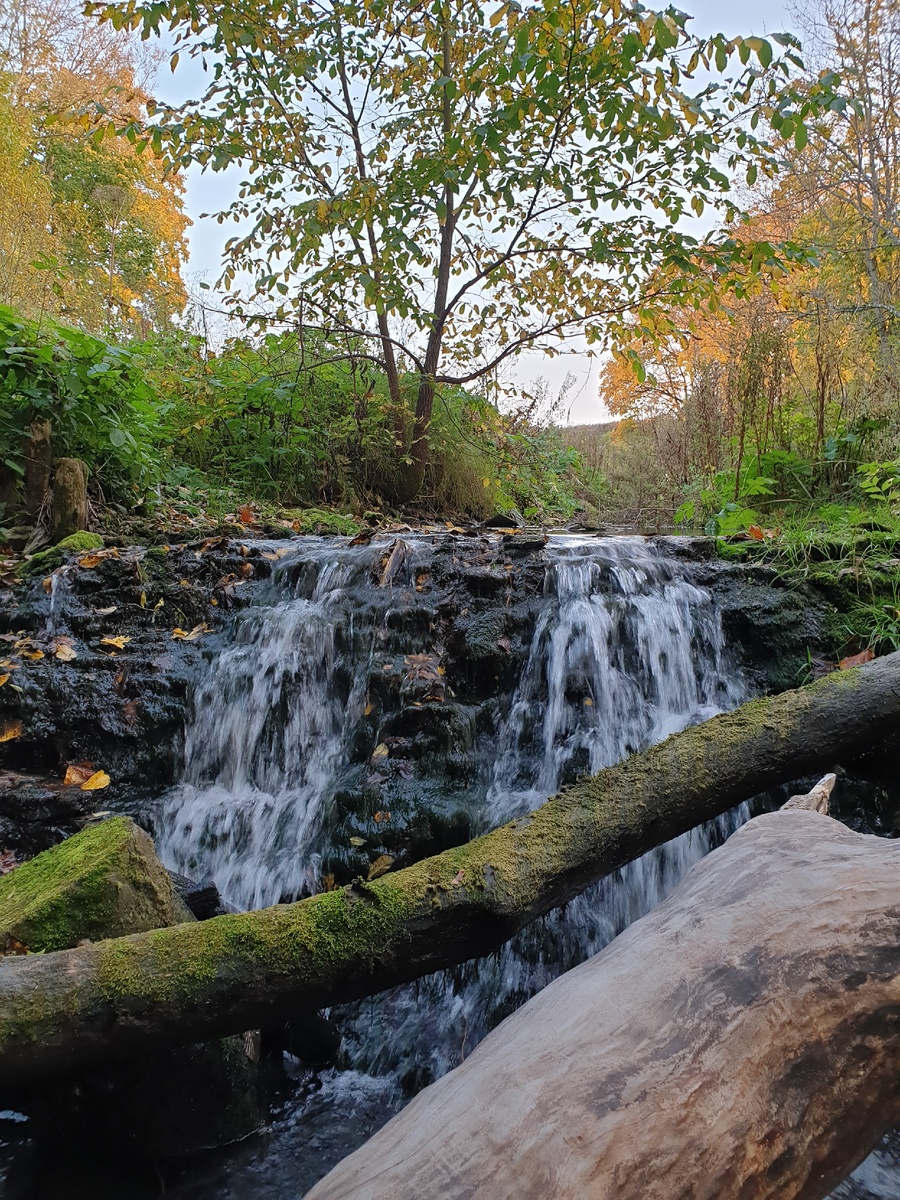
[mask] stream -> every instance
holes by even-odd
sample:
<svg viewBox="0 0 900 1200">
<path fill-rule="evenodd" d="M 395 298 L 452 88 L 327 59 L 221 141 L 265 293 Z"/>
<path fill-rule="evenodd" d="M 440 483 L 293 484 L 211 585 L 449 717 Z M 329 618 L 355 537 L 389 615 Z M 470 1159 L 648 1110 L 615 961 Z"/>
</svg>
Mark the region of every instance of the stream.
<svg viewBox="0 0 900 1200">
<path fill-rule="evenodd" d="M 160 856 L 169 868 L 195 879 L 213 879 L 227 904 L 245 910 L 287 901 L 351 879 L 383 855 L 395 865 L 458 843 L 533 809 L 562 786 L 748 699 L 753 691 L 727 644 L 717 606 L 689 563 L 643 538 L 550 537 L 531 591 L 515 593 L 494 565 L 471 569 L 452 622 L 439 583 L 452 565 L 452 553 L 423 535 L 357 546 L 311 538 L 271 545 L 272 576 L 211 649 L 191 696 L 181 779 L 148 810 Z M 422 1087 L 454 1068 L 497 1023 L 563 972 L 592 955 L 666 896 L 693 865 L 750 817 L 746 805 L 643 856 L 522 932 L 495 955 L 328 1013 L 343 1038 L 337 1066 L 315 1073 L 287 1055 L 266 1132 L 236 1146 L 165 1168 L 165 1196 L 179 1200 L 283 1200 L 300 1196 L 341 1158 L 361 1144 Z M 84 1179 L 37 1159 L 21 1174 L 0 1164 L 0 1194 L 14 1200 L 160 1196 L 161 1176 L 127 1168 L 87 1169 Z M 880 1200 L 900 1196 L 900 1143 L 893 1135 L 832 1195 L 837 1200 Z M 0 1113 L 0 1137 L 18 1132 Z"/>
</svg>

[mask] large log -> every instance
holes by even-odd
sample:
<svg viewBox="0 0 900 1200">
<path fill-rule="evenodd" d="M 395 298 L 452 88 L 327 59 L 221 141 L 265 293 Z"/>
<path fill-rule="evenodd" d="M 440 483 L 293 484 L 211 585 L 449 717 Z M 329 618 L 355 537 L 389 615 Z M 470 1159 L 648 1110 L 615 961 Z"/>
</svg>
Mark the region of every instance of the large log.
<svg viewBox="0 0 900 1200">
<path fill-rule="evenodd" d="M 139 1046 L 204 1039 L 295 1017 L 298 1012 L 357 998 L 491 951 L 527 924 L 641 853 L 721 813 L 760 790 L 857 755 L 895 730 L 900 712 L 900 652 L 779 696 L 758 700 L 674 736 L 654 748 L 572 786 L 534 812 L 472 842 L 369 883 L 362 881 L 294 904 L 88 945 L 50 955 L 0 960 L 0 1085 L 33 1080 L 83 1066 Z"/>
<path fill-rule="evenodd" d="M 605 1200 L 822 1200 L 900 1117 L 900 907 L 897 889 L 900 843 L 852 832 L 828 817 L 800 809 L 756 818 L 690 872 L 673 895 L 594 958 L 560 978 L 494 1030 L 461 1066 L 422 1092 L 406 1109 L 312 1189 L 306 1200 Z"/>
</svg>

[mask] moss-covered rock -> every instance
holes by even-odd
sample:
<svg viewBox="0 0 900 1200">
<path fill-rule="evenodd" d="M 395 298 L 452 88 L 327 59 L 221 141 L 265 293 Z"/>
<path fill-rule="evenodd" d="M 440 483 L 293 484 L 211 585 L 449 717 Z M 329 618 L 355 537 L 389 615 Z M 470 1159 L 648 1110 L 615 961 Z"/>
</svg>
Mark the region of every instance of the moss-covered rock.
<svg viewBox="0 0 900 1200">
<path fill-rule="evenodd" d="M 310 509 L 284 509 L 279 515 L 293 523 L 300 534 L 356 536 L 362 528 L 362 523 L 350 515 L 328 510 L 312 508 Z"/>
<path fill-rule="evenodd" d="M 118 817 L 89 827 L 0 878 L 0 940 L 9 937 L 33 951 L 47 952 L 70 947 L 83 940 L 99 940 L 176 924 L 191 916 L 173 889 L 169 876 L 156 858 L 151 838 L 128 818 Z"/>
<path fill-rule="evenodd" d="M 238 1140 L 258 1130 L 262 1118 L 254 1064 L 249 1061 L 240 1036 L 162 1050 L 153 1056 L 120 1059 L 116 1066 L 86 1073 L 73 1085 L 35 1094 L 30 1109 L 40 1134 L 55 1143 L 61 1140 L 80 1147 L 100 1141 L 147 1158 L 177 1156 Z M 71 947 L 84 940 L 96 941 L 194 921 L 157 857 L 150 837 L 129 818 L 117 817 L 88 828 L 0 878 L 0 954 L 5 941 L 10 950 L 52 951 Z"/>
<path fill-rule="evenodd" d="M 104 540 L 100 535 L 80 530 L 63 539 L 54 546 L 37 553 L 17 568 L 17 573 L 22 580 L 48 574 L 63 564 L 69 555 L 99 549 L 104 546 Z"/>
</svg>

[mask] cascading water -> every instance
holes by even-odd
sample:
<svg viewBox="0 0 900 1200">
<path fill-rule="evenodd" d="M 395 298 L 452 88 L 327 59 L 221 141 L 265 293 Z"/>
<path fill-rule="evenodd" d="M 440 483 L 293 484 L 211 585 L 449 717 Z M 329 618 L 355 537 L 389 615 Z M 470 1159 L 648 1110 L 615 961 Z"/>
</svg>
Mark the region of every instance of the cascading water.
<svg viewBox="0 0 900 1200">
<path fill-rule="evenodd" d="M 242 907 L 265 905 L 316 889 L 321 863 L 335 835 L 337 800 L 364 788 L 384 736 L 421 704 L 404 684 L 371 718 L 375 690 L 391 661 L 447 660 L 455 693 L 446 710 L 469 700 L 470 771 L 456 798 L 466 809 L 469 834 L 479 833 L 533 807 L 580 773 L 593 772 L 746 698 L 746 685 L 730 663 L 717 610 L 708 592 L 690 581 L 690 568 L 643 538 L 596 539 L 552 537 L 543 553 L 543 570 L 520 632 L 520 663 L 511 687 L 486 687 L 493 658 L 454 666 L 448 618 L 418 581 L 439 572 L 438 549 L 426 538 L 411 538 L 402 568 L 385 588 L 376 585 L 389 546 L 339 547 L 308 541 L 279 561 L 262 602 L 237 617 L 232 642 L 217 655 L 195 693 L 183 782 L 166 797 L 158 817 L 158 846 L 169 866 L 192 876 L 213 875 L 227 901 Z M 644 856 L 523 932 L 499 954 L 340 1010 L 335 1016 L 344 1036 L 344 1070 L 325 1078 L 330 1103 L 343 1113 L 380 1078 L 385 1118 L 402 1095 L 454 1067 L 492 1026 L 562 972 L 605 946 L 621 929 L 655 905 L 694 863 L 746 818 L 742 809 Z M 504 606 L 499 582 L 483 569 L 475 582 L 492 593 L 486 608 Z"/>
</svg>

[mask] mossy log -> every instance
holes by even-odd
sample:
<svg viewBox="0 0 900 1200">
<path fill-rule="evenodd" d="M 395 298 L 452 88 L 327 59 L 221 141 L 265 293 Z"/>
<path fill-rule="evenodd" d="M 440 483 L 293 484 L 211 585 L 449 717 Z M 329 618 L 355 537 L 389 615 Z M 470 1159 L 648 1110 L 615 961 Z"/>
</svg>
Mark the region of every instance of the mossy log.
<svg viewBox="0 0 900 1200">
<path fill-rule="evenodd" d="M 854 833 L 825 815 L 797 809 L 756 817 L 691 871 L 673 895 L 592 959 L 558 979 L 489 1034 L 461 1066 L 423 1091 L 409 1106 L 312 1189 L 306 1200 L 631 1200 L 823 1200 L 900 1117 L 900 907 L 897 902 L 898 842 Z"/>
<path fill-rule="evenodd" d="M 755 701 L 673 736 L 657 746 L 573 785 L 535 811 L 467 844 L 368 883 L 363 881 L 293 904 L 145 933 L 50 954 L 0 960 L 0 1085 L 48 1076 L 156 1042 L 195 1041 L 259 1026 L 375 992 L 486 953 L 526 925 L 641 853 L 723 812 L 758 791 L 857 756 L 893 733 L 900 717 L 900 651 L 856 669 L 833 674 L 805 688 Z"/>
</svg>

